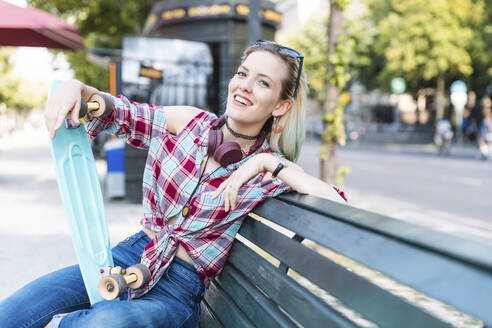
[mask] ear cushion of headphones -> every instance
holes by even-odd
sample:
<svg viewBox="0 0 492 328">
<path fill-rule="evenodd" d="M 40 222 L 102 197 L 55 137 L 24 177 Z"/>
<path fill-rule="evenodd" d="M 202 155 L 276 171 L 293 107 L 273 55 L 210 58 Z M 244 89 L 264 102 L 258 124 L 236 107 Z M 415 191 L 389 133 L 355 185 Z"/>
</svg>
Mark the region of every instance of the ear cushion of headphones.
<svg viewBox="0 0 492 328">
<path fill-rule="evenodd" d="M 216 150 L 222 142 L 223 138 L 223 136 L 222 131 L 218 130 L 210 129 L 209 134 L 208 143 L 208 147 L 207 152 L 209 156 L 214 156 L 214 154 Z"/>
<path fill-rule="evenodd" d="M 242 152 L 240 146 L 235 142 L 225 142 L 216 149 L 214 153 L 214 159 L 219 162 L 222 167 L 226 167 L 230 164 L 238 162 L 242 159 Z"/>
<path fill-rule="evenodd" d="M 223 168 L 230 164 L 240 161 L 242 158 L 242 152 L 240 146 L 235 142 L 227 142 L 222 144 L 223 138 L 223 134 L 221 130 L 216 130 L 212 129 L 209 131 L 208 146 L 207 151 L 208 155 L 213 157 Z"/>
</svg>

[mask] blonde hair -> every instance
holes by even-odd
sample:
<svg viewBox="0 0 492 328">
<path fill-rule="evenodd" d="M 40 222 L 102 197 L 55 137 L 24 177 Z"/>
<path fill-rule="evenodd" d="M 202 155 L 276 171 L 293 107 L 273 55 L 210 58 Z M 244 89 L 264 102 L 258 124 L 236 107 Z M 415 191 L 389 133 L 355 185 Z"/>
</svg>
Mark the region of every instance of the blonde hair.
<svg viewBox="0 0 492 328">
<path fill-rule="evenodd" d="M 273 42 L 269 42 L 261 45 L 256 44 L 249 47 L 244 51 L 241 61 L 242 62 L 252 53 L 258 51 L 267 51 L 282 58 L 288 69 L 288 76 L 282 83 L 282 89 L 280 97 L 281 100 L 292 99 L 292 105 L 289 111 L 278 119 L 278 125 L 283 127 L 282 133 L 274 133 L 270 130 L 267 138 L 270 146 L 274 151 L 279 152 L 285 155 L 287 159 L 296 162 L 299 156 L 300 151 L 305 138 L 305 117 L 304 102 L 308 90 L 307 79 L 304 69 L 302 69 L 297 92 L 294 99 L 294 95 L 299 66 L 299 60 L 290 54 L 283 52 L 279 45 Z"/>
</svg>

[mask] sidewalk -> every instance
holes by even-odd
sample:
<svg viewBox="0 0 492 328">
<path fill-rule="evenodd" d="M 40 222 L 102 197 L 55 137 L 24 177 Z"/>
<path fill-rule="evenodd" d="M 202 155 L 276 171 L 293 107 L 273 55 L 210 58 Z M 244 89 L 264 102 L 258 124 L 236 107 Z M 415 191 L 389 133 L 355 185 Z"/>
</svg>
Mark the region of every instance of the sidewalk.
<svg viewBox="0 0 492 328">
<path fill-rule="evenodd" d="M 371 150 L 376 149 L 380 151 L 397 152 L 407 154 L 417 154 L 433 156 L 437 156 L 438 151 L 434 144 L 398 144 L 394 143 L 390 144 L 368 144 L 348 143 L 346 147 L 347 150 Z M 475 144 L 462 144 L 464 145 L 452 144 L 450 155 L 443 155 L 443 157 L 467 159 L 479 159 L 479 150 Z"/>
<path fill-rule="evenodd" d="M 0 301 L 26 283 L 41 275 L 77 262 L 73 248 L 58 188 L 51 154 L 49 137 L 43 128 L 29 131 L 18 131 L 7 137 L 0 138 L 0 207 L 2 211 L 0 222 L 0 259 L 4 275 L 9 278 L 0 285 Z M 124 201 L 111 201 L 105 200 L 105 207 L 112 245 L 139 230 L 139 219 L 142 211 L 140 205 L 130 204 Z M 96 165 L 101 178 L 105 175 L 105 161 L 98 160 Z"/>
</svg>

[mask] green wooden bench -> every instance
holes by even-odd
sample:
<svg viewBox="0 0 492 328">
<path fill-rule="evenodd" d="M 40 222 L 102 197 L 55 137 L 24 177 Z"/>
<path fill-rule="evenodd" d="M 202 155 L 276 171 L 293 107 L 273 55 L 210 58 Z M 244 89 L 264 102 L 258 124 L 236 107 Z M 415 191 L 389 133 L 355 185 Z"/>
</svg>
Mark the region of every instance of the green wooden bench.
<svg viewBox="0 0 492 328">
<path fill-rule="evenodd" d="M 369 326 L 394 328 L 415 327 L 452 327 L 453 325 L 420 306 L 392 293 L 385 287 L 355 270 L 336 263 L 333 259 L 348 257 L 359 264 L 355 267 L 360 267 L 378 277 L 384 275 L 412 289 L 409 293 L 422 293 L 451 307 L 471 316 L 471 326 L 480 327 L 480 321 L 487 327 L 492 327 L 492 246 L 431 230 L 422 227 L 314 197 L 291 193 L 263 202 L 245 221 L 233 245 L 230 256 L 221 274 L 212 281 L 203 301 L 200 327 L 358 327 L 365 324 L 353 321 L 341 314 L 337 304 L 341 303 L 369 321 Z M 302 243 L 306 239 L 339 255 L 325 256 Z M 290 236 L 272 228 L 268 221 L 290 230 Z M 266 258 L 251 249 L 249 242 L 269 254 Z M 299 281 L 286 273 L 290 268 L 303 277 Z M 325 292 L 336 298 L 335 303 L 326 302 Z M 308 288 L 297 282 L 309 281 Z M 271 264 L 273 257 L 279 261 L 279 265 Z"/>
</svg>

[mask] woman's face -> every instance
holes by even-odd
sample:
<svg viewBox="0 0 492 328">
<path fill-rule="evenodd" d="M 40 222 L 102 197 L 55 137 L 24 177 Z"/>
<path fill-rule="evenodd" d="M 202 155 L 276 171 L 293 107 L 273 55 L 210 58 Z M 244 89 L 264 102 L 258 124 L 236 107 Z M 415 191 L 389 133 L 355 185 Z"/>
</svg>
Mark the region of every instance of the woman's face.
<svg viewBox="0 0 492 328">
<path fill-rule="evenodd" d="M 232 119 L 242 123 L 254 123 L 265 122 L 282 103 L 280 97 L 282 86 L 282 82 L 287 76 L 287 66 L 282 59 L 275 55 L 265 51 L 255 51 L 249 55 L 239 67 L 236 73 L 229 83 L 226 113 Z"/>
</svg>

